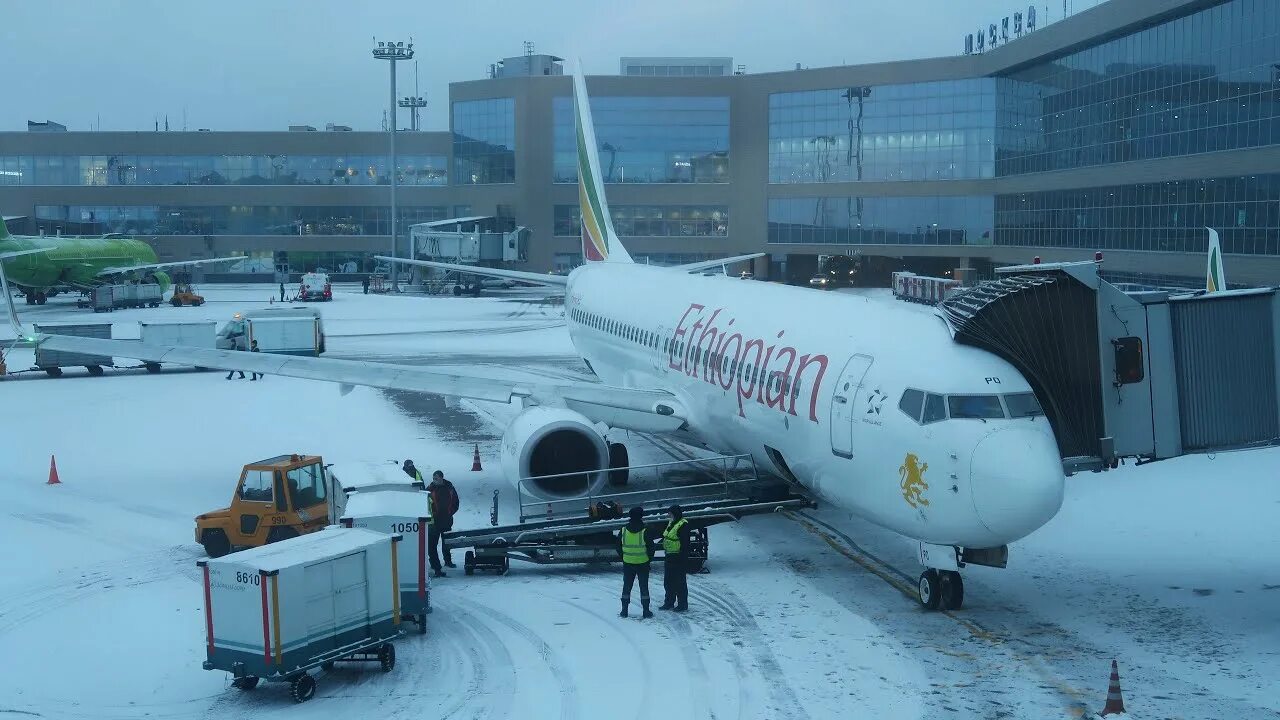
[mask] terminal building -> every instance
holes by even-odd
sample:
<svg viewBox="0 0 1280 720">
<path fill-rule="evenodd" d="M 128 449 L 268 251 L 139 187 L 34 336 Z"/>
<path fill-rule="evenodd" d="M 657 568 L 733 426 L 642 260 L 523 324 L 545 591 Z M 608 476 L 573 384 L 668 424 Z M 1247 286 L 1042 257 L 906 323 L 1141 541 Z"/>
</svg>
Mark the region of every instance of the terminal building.
<svg viewBox="0 0 1280 720">
<path fill-rule="evenodd" d="M 1111 278 L 1166 285 L 1201 283 L 1208 226 L 1219 231 L 1231 283 L 1280 284 L 1280 4 L 1272 0 L 1114 0 L 1050 24 L 1037 25 L 1033 9 L 1007 18 L 976 18 L 972 30 L 957 31 L 955 57 L 751 74 L 728 58 L 621 58 L 619 75 L 588 77 L 600 157 L 616 228 L 633 255 L 659 264 L 752 252 L 767 252 L 754 269 L 758 277 L 806 279 L 822 255 L 845 254 L 919 271 L 1091 258 L 1100 250 Z M 0 132 L 0 210 L 16 232 L 75 233 L 124 232 L 152 239 L 163 261 L 244 252 L 236 273 L 270 272 L 274 252 L 287 252 L 292 267 L 368 272 L 390 247 L 387 135 L 333 129 L 245 132 Z M 564 270 L 580 262 L 572 89 L 559 57 L 528 54 L 496 63 L 487 78 L 450 84 L 450 130 L 405 132 L 397 137 L 400 227 L 452 218 L 489 218 L 492 232 L 528 227 L 525 270 Z"/>
</svg>

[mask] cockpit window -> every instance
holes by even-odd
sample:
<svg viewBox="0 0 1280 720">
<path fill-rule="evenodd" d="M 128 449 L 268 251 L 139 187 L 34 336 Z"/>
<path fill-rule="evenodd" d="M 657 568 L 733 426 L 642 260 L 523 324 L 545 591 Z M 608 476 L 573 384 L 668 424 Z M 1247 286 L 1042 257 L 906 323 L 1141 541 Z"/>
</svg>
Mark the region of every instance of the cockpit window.
<svg viewBox="0 0 1280 720">
<path fill-rule="evenodd" d="M 899 403 L 899 408 L 908 416 L 919 423 L 924 399 L 924 392 L 914 389 L 908 389 L 904 391 Z"/>
<path fill-rule="evenodd" d="M 925 424 L 945 420 L 947 416 L 945 404 L 943 396 L 931 393 L 926 396 L 923 415 L 921 422 Z"/>
<path fill-rule="evenodd" d="M 1044 412 L 1033 392 L 1008 394 L 1004 396 L 1005 405 L 1007 406 L 1010 417 L 1015 418 L 1033 417 L 1043 415 Z"/>
<path fill-rule="evenodd" d="M 951 419 L 966 418 L 996 419 L 1006 417 L 998 395 L 950 395 L 948 399 L 949 412 Z"/>
</svg>

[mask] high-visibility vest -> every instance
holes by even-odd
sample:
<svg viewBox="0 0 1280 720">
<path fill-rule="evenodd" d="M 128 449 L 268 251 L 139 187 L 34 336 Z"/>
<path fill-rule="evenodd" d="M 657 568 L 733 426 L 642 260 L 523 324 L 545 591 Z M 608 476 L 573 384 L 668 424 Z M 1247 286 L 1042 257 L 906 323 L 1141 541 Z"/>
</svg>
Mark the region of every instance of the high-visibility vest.
<svg viewBox="0 0 1280 720">
<path fill-rule="evenodd" d="M 642 564 L 650 562 L 646 543 L 644 530 L 633 532 L 624 527 L 621 531 L 623 562 L 627 564 Z"/>
<path fill-rule="evenodd" d="M 687 524 L 687 520 L 683 518 L 676 521 L 669 522 L 667 527 L 663 533 L 663 547 L 666 554 L 677 554 L 681 552 L 681 542 L 679 538 L 679 531 Z"/>
</svg>

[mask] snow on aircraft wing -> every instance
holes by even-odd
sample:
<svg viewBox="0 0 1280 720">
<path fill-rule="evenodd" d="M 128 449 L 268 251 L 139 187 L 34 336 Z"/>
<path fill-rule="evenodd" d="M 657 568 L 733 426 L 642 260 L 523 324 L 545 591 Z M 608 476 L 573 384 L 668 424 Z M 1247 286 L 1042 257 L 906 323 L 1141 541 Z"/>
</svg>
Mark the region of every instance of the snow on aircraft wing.
<svg viewBox="0 0 1280 720">
<path fill-rule="evenodd" d="M 168 267 L 187 266 L 216 263 L 228 262 L 245 259 L 244 256 L 228 256 L 230 257 L 196 260 L 178 261 L 163 263 L 140 264 L 127 266 L 108 267 L 98 272 L 97 276 L 105 276 L 138 270 L 159 269 Z"/>
<path fill-rule="evenodd" d="M 675 271 L 686 272 L 690 273 L 704 270 L 754 259 L 765 255 L 765 253 L 753 253 L 742 255 L 673 266 L 666 268 Z"/>
<path fill-rule="evenodd" d="M 670 432 L 684 425 L 685 410 L 675 397 L 666 392 L 607 386 L 594 383 L 567 381 L 562 383 L 532 384 L 433 371 L 419 366 L 407 366 L 359 361 L 147 344 L 131 340 L 113 340 L 45 334 L 34 338 L 38 346 L 46 349 L 134 359 L 146 362 L 165 363 L 267 374 L 338 383 L 345 388 L 354 385 L 430 393 L 454 397 L 508 403 L 517 398 L 536 404 L 567 407 L 582 413 L 595 422 L 603 422 L 615 427 L 652 432 Z"/>
<path fill-rule="evenodd" d="M 438 262 L 403 258 L 393 258 L 385 256 L 375 256 L 375 259 L 389 262 L 430 267 L 490 277 L 515 280 L 549 286 L 564 287 L 567 283 L 567 276 L 554 275 L 521 271 Z"/>
</svg>

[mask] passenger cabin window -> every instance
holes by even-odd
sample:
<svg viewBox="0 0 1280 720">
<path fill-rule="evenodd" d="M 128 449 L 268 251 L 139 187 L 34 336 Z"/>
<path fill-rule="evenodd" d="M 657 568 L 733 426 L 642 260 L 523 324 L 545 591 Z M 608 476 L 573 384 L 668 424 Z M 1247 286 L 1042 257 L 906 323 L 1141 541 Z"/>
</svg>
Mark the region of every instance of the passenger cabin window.
<svg viewBox="0 0 1280 720">
<path fill-rule="evenodd" d="M 949 414 L 952 419 L 999 419 L 1005 417 L 999 397 L 995 395 L 950 395 L 948 398 Z"/>
<path fill-rule="evenodd" d="M 931 393 L 926 395 L 923 414 L 921 422 L 925 424 L 941 421 L 946 419 L 946 410 L 944 398 L 940 395 Z"/>
<path fill-rule="evenodd" d="M 914 389 L 908 389 L 904 391 L 899 403 L 900 410 L 915 421 L 920 422 L 924 399 L 924 392 Z"/>
<path fill-rule="evenodd" d="M 1032 417 L 1045 414 L 1033 392 L 1009 394 L 1004 396 L 1004 401 L 1010 417 L 1016 418 Z"/>
<path fill-rule="evenodd" d="M 273 494 L 274 476 L 274 470 L 251 470 L 246 471 L 240 491 L 240 499 L 245 501 L 260 502 L 272 502 L 274 498 Z"/>
</svg>

